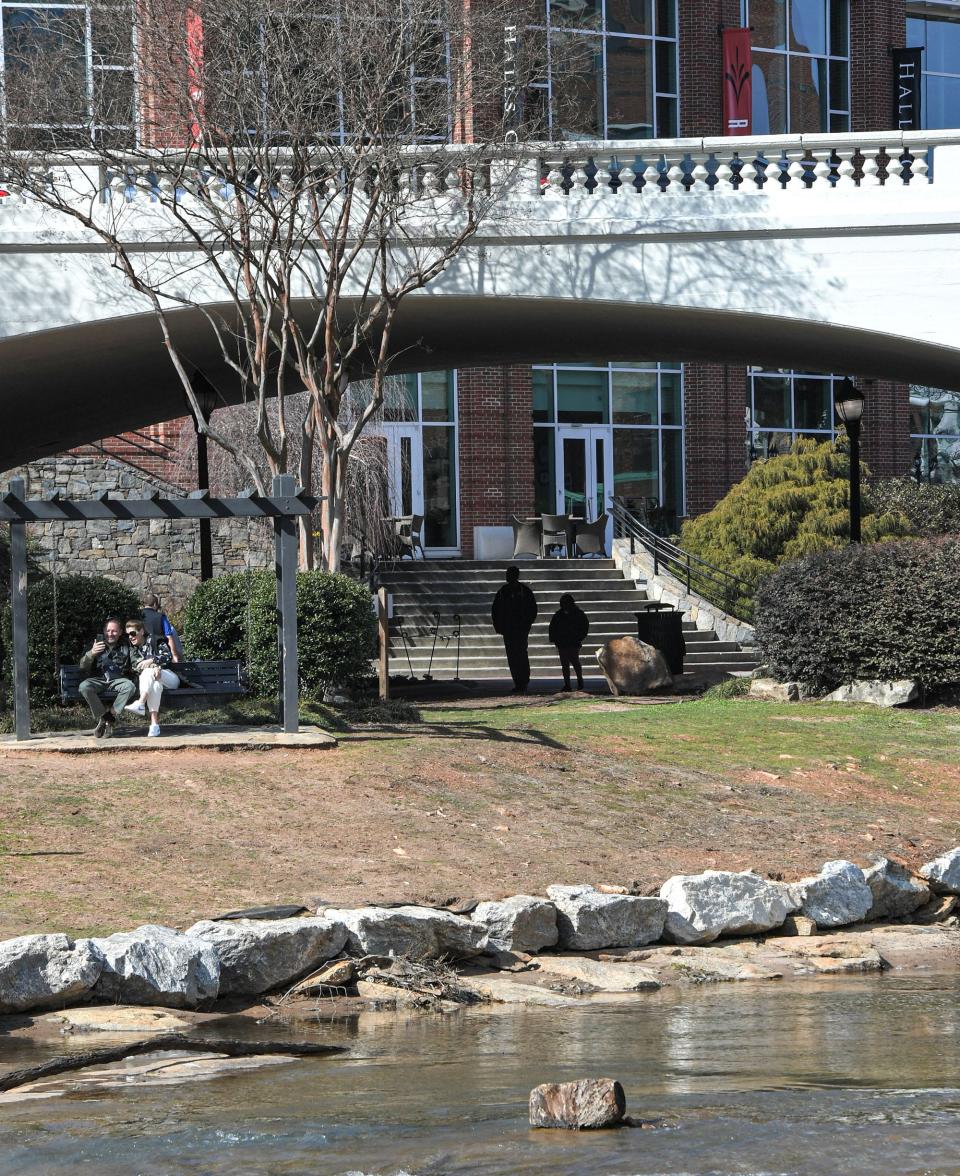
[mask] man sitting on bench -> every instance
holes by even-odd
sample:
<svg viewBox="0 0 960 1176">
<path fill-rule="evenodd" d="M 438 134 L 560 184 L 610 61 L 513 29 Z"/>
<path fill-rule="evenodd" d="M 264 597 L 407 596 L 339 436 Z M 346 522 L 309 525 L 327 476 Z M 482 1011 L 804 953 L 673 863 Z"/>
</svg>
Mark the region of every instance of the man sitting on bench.
<svg viewBox="0 0 960 1176">
<path fill-rule="evenodd" d="M 89 706 L 97 724 L 92 733 L 97 738 L 111 736 L 114 725 L 126 706 L 137 695 L 137 686 L 131 679 L 131 652 L 129 644 L 123 639 L 124 625 L 117 617 L 108 617 L 104 623 L 102 636 L 97 637 L 88 651 L 84 653 L 80 661 L 81 670 L 92 675 L 80 682 L 78 689 L 80 694 Z"/>
</svg>

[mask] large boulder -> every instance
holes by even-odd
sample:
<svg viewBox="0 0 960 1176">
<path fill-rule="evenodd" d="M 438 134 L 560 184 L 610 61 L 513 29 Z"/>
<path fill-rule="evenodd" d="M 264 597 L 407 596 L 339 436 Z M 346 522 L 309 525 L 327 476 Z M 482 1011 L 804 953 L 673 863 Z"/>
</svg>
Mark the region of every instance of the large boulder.
<svg viewBox="0 0 960 1176">
<path fill-rule="evenodd" d="M 873 903 L 867 917 L 872 920 L 884 918 L 902 918 L 911 914 L 930 900 L 931 892 L 927 884 L 904 867 L 881 857 L 878 862 L 865 871 L 865 879 L 873 895 Z"/>
<path fill-rule="evenodd" d="M 661 887 L 660 895 L 668 904 L 664 935 L 666 939 L 679 944 L 707 944 L 722 936 L 759 934 L 781 926 L 788 915 L 797 910 L 800 904 L 787 885 L 768 881 L 749 871 L 739 873 L 709 870 L 701 874 L 674 876 Z"/>
<path fill-rule="evenodd" d="M 902 680 L 891 682 L 876 680 L 863 680 L 842 686 L 825 696 L 823 701 L 844 702 L 861 702 L 887 708 L 901 706 L 915 700 L 919 694 L 918 684 L 910 680 Z"/>
<path fill-rule="evenodd" d="M 797 682 L 781 682 L 772 678 L 754 678 L 750 681 L 748 696 L 753 699 L 777 702 L 794 702 L 800 699 L 800 688 Z"/>
<path fill-rule="evenodd" d="M 873 904 L 873 894 L 866 882 L 863 871 L 853 863 L 842 860 L 827 862 L 817 876 L 805 878 L 791 887 L 799 903 L 802 914 L 813 921 L 821 928 L 837 927 L 861 921 L 866 918 Z"/>
<path fill-rule="evenodd" d="M 347 946 L 355 954 L 389 956 L 403 956 L 415 959 L 448 957 L 463 958 L 481 954 L 487 945 L 487 935 L 483 926 L 463 917 L 444 911 L 415 906 L 403 906 L 395 908 L 371 907 L 353 909 L 326 908 L 322 913 L 327 917 L 342 922 L 347 932 Z"/>
<path fill-rule="evenodd" d="M 203 939 L 160 925 L 144 925 L 132 931 L 86 941 L 103 965 L 93 994 L 103 999 L 126 1004 L 155 1005 L 178 1008 L 190 1008 L 218 997 L 220 970 L 218 957 L 212 945 Z"/>
<path fill-rule="evenodd" d="M 597 660 L 613 695 L 641 695 L 672 685 L 673 679 L 663 655 L 659 650 L 633 636 L 612 638 L 596 652 Z"/>
<path fill-rule="evenodd" d="M 662 934 L 668 906 L 661 899 L 602 893 L 589 885 L 568 886 L 550 885 L 546 893 L 556 906 L 560 945 L 564 948 L 579 950 L 597 950 L 610 947 L 639 947 L 659 939 Z"/>
<path fill-rule="evenodd" d="M 63 934 L 23 935 L 0 943 L 0 1013 L 18 1012 L 38 1008 L 58 1007 L 81 998 L 91 991 L 101 973 L 102 962 L 86 940 L 75 942 Z"/>
<path fill-rule="evenodd" d="M 526 895 L 515 895 L 501 901 L 479 903 L 472 913 L 472 920 L 486 931 L 491 946 L 508 951 L 537 952 L 557 944 L 559 937 L 556 908 L 553 903 L 542 898 Z"/>
<path fill-rule="evenodd" d="M 919 874 L 928 881 L 931 889 L 937 893 L 960 894 L 960 846 L 946 852 L 920 868 Z"/>
<path fill-rule="evenodd" d="M 289 984 L 331 959 L 343 950 L 347 940 L 347 929 L 341 922 L 324 918 L 310 917 L 273 920 L 240 919 L 225 921 L 204 920 L 193 925 L 186 933 L 210 944 L 218 958 L 220 970 L 220 994 L 256 995 Z"/>
<path fill-rule="evenodd" d="M 574 1082 L 544 1084 L 532 1089 L 529 1098 L 529 1121 L 531 1126 L 537 1128 L 594 1129 L 615 1126 L 623 1119 L 626 1104 L 624 1091 L 620 1083 L 611 1079 L 586 1079 Z"/>
</svg>

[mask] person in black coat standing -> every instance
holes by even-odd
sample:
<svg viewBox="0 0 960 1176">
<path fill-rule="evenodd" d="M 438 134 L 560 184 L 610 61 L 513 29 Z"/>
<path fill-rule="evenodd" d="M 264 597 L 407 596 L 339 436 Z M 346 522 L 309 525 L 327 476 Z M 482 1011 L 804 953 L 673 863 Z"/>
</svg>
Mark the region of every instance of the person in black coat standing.
<svg viewBox="0 0 960 1176">
<path fill-rule="evenodd" d="M 528 586 L 520 582 L 520 572 L 518 566 L 512 565 L 506 569 L 506 581 L 496 594 L 491 607 L 492 620 L 495 631 L 502 636 L 510 670 L 514 683 L 514 693 L 525 694 L 530 680 L 530 667 L 528 653 L 529 632 L 538 613 L 538 608 L 534 594 Z"/>
<path fill-rule="evenodd" d="M 585 613 L 577 606 L 574 597 L 567 592 L 559 598 L 559 608 L 552 618 L 549 627 L 549 639 L 557 648 L 560 660 L 564 682 L 564 691 L 571 691 L 570 671 L 572 666 L 576 673 L 578 690 L 583 690 L 583 677 L 580 659 L 580 648 L 589 631 L 589 620 Z"/>
</svg>

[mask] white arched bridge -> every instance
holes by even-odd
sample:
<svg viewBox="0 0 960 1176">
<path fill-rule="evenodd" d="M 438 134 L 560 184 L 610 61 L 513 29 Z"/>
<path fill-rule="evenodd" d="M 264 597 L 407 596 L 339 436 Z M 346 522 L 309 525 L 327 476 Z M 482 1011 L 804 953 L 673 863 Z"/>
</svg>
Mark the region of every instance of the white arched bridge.
<svg viewBox="0 0 960 1176">
<path fill-rule="evenodd" d="M 438 278 L 403 302 L 393 337 L 397 372 L 511 362 L 655 359 L 706 359 L 836 371 L 960 390 L 960 130 L 954 132 L 536 145 L 509 148 L 510 187 L 476 234 Z M 0 449 L 0 469 L 108 435 L 183 415 L 184 398 L 148 303 L 114 267 L 104 242 L 69 216 L 11 191 L 0 200 Z M 102 199 L 128 201 L 133 249 L 158 258 L 177 252 L 176 281 L 189 284 L 191 301 L 217 303 L 223 291 L 165 235 L 161 217 L 148 194 L 108 190 Z M 228 399 L 231 391 L 214 339 L 198 311 L 175 311 L 178 345 Z M 443 191 L 425 195 L 455 216 L 448 176 Z"/>
</svg>

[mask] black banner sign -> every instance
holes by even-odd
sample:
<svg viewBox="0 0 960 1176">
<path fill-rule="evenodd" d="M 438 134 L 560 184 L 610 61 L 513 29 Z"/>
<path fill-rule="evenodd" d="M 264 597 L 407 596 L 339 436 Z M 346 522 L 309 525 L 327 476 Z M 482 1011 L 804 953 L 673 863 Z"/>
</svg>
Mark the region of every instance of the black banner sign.
<svg viewBox="0 0 960 1176">
<path fill-rule="evenodd" d="M 891 51 L 894 67 L 894 100 L 893 125 L 895 129 L 903 131 L 921 130 L 921 108 L 922 48 L 896 48 Z"/>
</svg>

